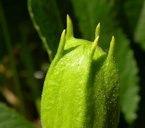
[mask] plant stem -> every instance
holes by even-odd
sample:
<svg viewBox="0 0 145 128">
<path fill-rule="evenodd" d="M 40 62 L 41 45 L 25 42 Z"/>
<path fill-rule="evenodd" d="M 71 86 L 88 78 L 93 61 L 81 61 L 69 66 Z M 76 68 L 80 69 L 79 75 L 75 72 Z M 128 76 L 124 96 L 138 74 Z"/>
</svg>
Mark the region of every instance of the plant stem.
<svg viewBox="0 0 145 128">
<path fill-rule="evenodd" d="M 2 5 L 2 3 L 0 0 L 0 23 L 3 33 L 4 38 L 6 45 L 7 50 L 10 58 L 12 68 L 14 79 L 15 84 L 14 85 L 15 92 L 17 96 L 19 99 L 20 106 L 20 110 L 24 115 L 25 113 L 24 100 L 21 90 L 21 86 L 17 70 L 16 65 L 15 56 L 14 58 L 12 47 L 12 42 L 10 34 L 7 23 L 4 12 Z"/>
</svg>

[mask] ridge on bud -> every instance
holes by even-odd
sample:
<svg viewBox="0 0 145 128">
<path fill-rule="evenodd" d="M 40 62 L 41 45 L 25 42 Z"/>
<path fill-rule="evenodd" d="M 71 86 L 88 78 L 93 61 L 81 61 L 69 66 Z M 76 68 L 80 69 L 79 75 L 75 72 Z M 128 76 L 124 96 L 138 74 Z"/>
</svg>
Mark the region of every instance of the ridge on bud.
<svg viewBox="0 0 145 128">
<path fill-rule="evenodd" d="M 97 36 L 92 44 L 92 56 L 93 56 L 97 46 L 98 46 L 99 36 Z"/>
</svg>

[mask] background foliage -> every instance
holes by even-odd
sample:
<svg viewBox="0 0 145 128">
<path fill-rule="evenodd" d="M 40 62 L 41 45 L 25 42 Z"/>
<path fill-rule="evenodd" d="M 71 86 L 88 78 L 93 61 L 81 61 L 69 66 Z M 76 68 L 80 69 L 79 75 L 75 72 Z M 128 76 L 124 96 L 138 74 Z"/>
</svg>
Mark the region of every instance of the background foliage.
<svg viewBox="0 0 145 128">
<path fill-rule="evenodd" d="M 144 119 L 145 111 L 145 95 L 144 91 L 145 87 L 144 85 L 145 81 L 144 77 L 145 71 L 145 33 L 145 1 L 143 0 L 88 0 L 69 0 L 71 1 L 63 0 L 62 1 L 56 0 L 36 0 L 20 1 L 16 0 L 12 1 L 6 0 L 0 0 L 0 128 L 7 127 L 9 121 L 12 126 L 22 128 L 40 127 L 39 116 L 40 118 L 40 102 L 41 92 L 45 75 L 50 64 L 56 52 L 61 32 L 66 26 L 66 14 L 70 15 L 74 24 L 75 37 L 82 38 L 93 41 L 95 28 L 99 21 L 101 24 L 101 30 L 100 45 L 106 52 L 112 35 L 115 35 L 116 41 L 116 60 L 118 64 L 120 75 L 120 101 L 121 115 L 119 127 L 124 128 L 133 127 L 131 128 L 145 127 Z"/>
</svg>

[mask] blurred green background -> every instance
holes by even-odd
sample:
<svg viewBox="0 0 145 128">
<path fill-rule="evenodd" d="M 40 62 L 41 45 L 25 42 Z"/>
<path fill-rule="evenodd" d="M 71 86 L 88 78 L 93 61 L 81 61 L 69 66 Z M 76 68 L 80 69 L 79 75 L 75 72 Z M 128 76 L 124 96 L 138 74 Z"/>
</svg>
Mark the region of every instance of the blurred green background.
<svg viewBox="0 0 145 128">
<path fill-rule="evenodd" d="M 107 47 L 112 35 L 115 35 L 116 39 L 116 59 L 119 66 L 121 86 L 120 93 L 121 111 L 119 128 L 144 128 L 145 124 L 144 120 L 145 116 L 145 76 L 145 6 L 145 0 L 77 0 L 69 0 L 71 1 L 63 0 L 62 1 L 56 0 L 12 0 L 0 0 L 0 102 L 6 104 L 17 111 L 18 113 L 36 126 L 40 128 L 40 101 L 44 78 L 48 68 L 56 52 L 61 32 L 66 26 L 66 16 L 68 13 L 73 20 L 75 36 L 80 38 L 84 38 L 88 40 L 93 40 L 95 27 L 99 21 L 101 24 L 101 41 L 100 45 L 102 45 L 103 49 L 107 51 Z M 4 128 L 1 124 L 0 128 Z M 2 123 L 0 119 L 0 124 Z"/>
</svg>

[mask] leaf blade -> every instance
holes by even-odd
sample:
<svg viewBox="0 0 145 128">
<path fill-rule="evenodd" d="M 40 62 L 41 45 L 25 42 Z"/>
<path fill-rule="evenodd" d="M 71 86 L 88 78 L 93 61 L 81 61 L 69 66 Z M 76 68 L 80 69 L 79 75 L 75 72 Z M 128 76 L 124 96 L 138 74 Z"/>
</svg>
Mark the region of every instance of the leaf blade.
<svg viewBox="0 0 145 128">
<path fill-rule="evenodd" d="M 136 27 L 135 33 L 135 37 L 134 37 L 136 42 L 138 42 L 141 46 L 144 51 L 145 49 L 145 36 L 144 35 L 145 29 L 144 25 L 145 27 L 145 0 L 144 2 L 141 13 L 139 19 L 138 23 Z"/>
<path fill-rule="evenodd" d="M 119 66 L 120 78 L 120 86 L 121 84 L 120 91 L 120 98 L 121 110 L 125 116 L 126 121 L 130 124 L 132 124 L 135 119 L 137 118 L 137 114 L 136 113 L 138 109 L 138 104 L 140 100 L 140 98 L 138 94 L 139 92 L 139 86 L 137 86 L 139 83 L 139 78 L 137 77 L 138 71 L 137 65 L 134 57 L 133 52 L 130 48 L 129 50 L 129 42 L 126 38 L 122 33 L 123 32 L 119 31 L 116 34 L 116 41 L 118 45 L 116 45 L 116 58 L 118 62 Z M 124 50 L 119 50 L 119 49 L 123 49 Z M 123 67 L 125 66 L 126 68 Z M 121 57 L 121 61 L 120 59 Z"/>
<path fill-rule="evenodd" d="M 124 10 L 125 16 L 125 17 L 127 20 L 129 27 L 130 27 L 130 31 L 134 32 L 136 27 L 138 23 L 139 18 L 139 14 L 140 14 L 143 3 L 144 0 L 136 0 L 132 1 L 128 0 L 126 0 L 123 2 L 118 3 L 121 4 L 123 3 L 123 5 L 125 12 Z"/>
<path fill-rule="evenodd" d="M 56 52 L 59 41 L 59 35 L 61 32 L 63 25 L 60 16 L 57 6 L 56 2 L 53 0 L 28 0 L 28 7 L 29 13 L 35 28 L 36 28 L 37 31 L 49 56 L 50 58 L 50 60 L 52 60 Z M 55 24 L 52 24 L 53 23 Z"/>
<path fill-rule="evenodd" d="M 5 104 L 1 103 L 0 104 L 0 114 L 1 112 L 0 117 L 0 127 L 3 128 L 10 128 L 8 127 L 15 128 L 35 128 L 31 123 L 27 121 L 22 117 L 19 115 L 12 109 L 6 106 Z"/>
</svg>

